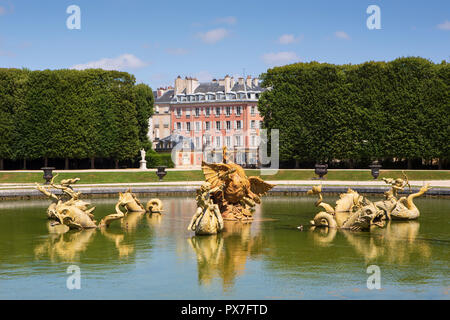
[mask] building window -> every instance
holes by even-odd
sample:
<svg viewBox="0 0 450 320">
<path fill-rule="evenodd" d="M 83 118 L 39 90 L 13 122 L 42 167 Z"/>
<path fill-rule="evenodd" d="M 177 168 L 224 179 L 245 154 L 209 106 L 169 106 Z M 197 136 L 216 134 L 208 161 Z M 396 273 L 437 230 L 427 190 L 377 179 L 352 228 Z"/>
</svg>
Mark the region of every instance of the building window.
<svg viewBox="0 0 450 320">
<path fill-rule="evenodd" d="M 251 108 L 251 115 L 255 115 L 256 113 L 256 108 L 257 107 L 253 106 Z"/>
<path fill-rule="evenodd" d="M 231 147 L 231 137 L 230 136 L 226 136 L 226 145 L 227 147 Z"/>
<path fill-rule="evenodd" d="M 191 123 L 190 122 L 186 122 L 186 131 L 190 131 L 191 129 L 191 125 L 190 127 Z"/>
<path fill-rule="evenodd" d="M 231 121 L 226 121 L 226 130 L 231 130 Z"/>
<path fill-rule="evenodd" d="M 155 105 L 155 113 L 159 113 L 159 106 L 157 105 Z"/>
<path fill-rule="evenodd" d="M 177 122 L 176 124 L 177 126 L 177 130 L 181 130 L 181 122 Z"/>
<path fill-rule="evenodd" d="M 239 116 L 241 115 L 241 110 L 242 112 L 241 107 L 242 106 L 237 106 L 236 109 L 236 115 Z"/>
<path fill-rule="evenodd" d="M 198 122 L 195 122 L 195 131 L 198 131 L 196 132 L 200 131 L 200 124 L 202 123 Z"/>
<path fill-rule="evenodd" d="M 210 116 L 210 109 L 211 108 L 207 107 L 206 106 L 205 111 L 206 116 Z"/>
<path fill-rule="evenodd" d="M 158 139 L 159 139 L 159 135 L 160 137 L 159 133 L 159 129 L 155 129 L 155 138 Z"/>
<path fill-rule="evenodd" d="M 194 145 L 195 149 L 199 149 L 200 147 L 200 139 L 199 137 L 195 137 L 195 147 Z"/>
<path fill-rule="evenodd" d="M 220 136 L 217 136 L 215 137 L 216 147 L 221 147 L 221 138 Z"/>
<path fill-rule="evenodd" d="M 195 116 L 198 117 L 199 117 L 200 113 L 200 108 L 195 108 Z"/>
<path fill-rule="evenodd" d="M 220 129 L 221 125 L 220 127 L 220 121 L 216 121 L 216 130 L 220 130 L 221 128 Z"/>
<path fill-rule="evenodd" d="M 241 145 L 241 136 L 235 136 L 235 145 L 236 147 L 240 147 Z"/>
<path fill-rule="evenodd" d="M 216 113 L 216 116 L 220 116 L 221 112 L 220 107 L 216 107 L 215 109 Z"/>
<path fill-rule="evenodd" d="M 177 109 L 176 113 L 177 117 L 181 117 L 182 113 L 181 108 L 177 108 Z"/>
<path fill-rule="evenodd" d="M 231 107 L 227 106 L 229 107 L 226 107 L 226 111 L 224 112 L 226 112 L 226 116 L 230 116 L 231 114 Z"/>
<path fill-rule="evenodd" d="M 251 138 L 251 146 L 254 147 L 256 146 L 256 136 L 252 135 Z"/>
<path fill-rule="evenodd" d="M 251 120 L 251 129 L 255 129 L 256 123 L 256 121 L 255 120 Z"/>
<path fill-rule="evenodd" d="M 236 120 L 236 129 L 238 130 L 242 129 L 242 123 L 239 119 L 237 122 Z"/>
<path fill-rule="evenodd" d="M 210 130 L 210 122 L 208 121 L 206 122 L 205 123 L 205 130 L 208 131 Z"/>
</svg>

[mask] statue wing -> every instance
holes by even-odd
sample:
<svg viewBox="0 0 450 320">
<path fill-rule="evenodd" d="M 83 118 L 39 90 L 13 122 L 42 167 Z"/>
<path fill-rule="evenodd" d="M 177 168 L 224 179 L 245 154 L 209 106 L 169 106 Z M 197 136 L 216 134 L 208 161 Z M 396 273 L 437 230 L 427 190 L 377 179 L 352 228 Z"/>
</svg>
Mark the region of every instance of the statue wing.
<svg viewBox="0 0 450 320">
<path fill-rule="evenodd" d="M 219 177 L 222 176 L 227 172 L 230 170 L 230 166 L 226 164 L 218 163 L 210 163 L 202 162 L 202 170 L 205 177 L 206 182 L 207 182 L 211 183 L 211 187 L 214 188 L 219 186 L 224 182 L 222 178 Z"/>
<path fill-rule="evenodd" d="M 273 188 L 275 185 L 270 184 L 264 181 L 260 178 L 255 176 L 249 176 L 248 179 L 250 183 L 250 189 L 251 191 L 259 196 L 266 194 L 266 192 Z"/>
</svg>

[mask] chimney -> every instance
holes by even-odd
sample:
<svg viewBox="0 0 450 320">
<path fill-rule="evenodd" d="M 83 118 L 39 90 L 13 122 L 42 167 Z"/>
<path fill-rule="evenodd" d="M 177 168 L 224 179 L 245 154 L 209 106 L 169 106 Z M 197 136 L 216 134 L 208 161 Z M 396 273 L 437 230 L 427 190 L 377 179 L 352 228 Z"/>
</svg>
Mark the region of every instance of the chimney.
<svg viewBox="0 0 450 320">
<path fill-rule="evenodd" d="M 254 78 L 253 81 L 253 85 L 254 87 L 258 87 L 259 85 L 259 79 L 258 78 Z"/>
<path fill-rule="evenodd" d="M 157 89 L 157 98 L 161 97 L 166 91 L 166 89 L 162 87 L 161 87 Z"/>
<path fill-rule="evenodd" d="M 233 76 L 232 76 L 230 80 L 231 82 L 230 83 L 231 89 L 230 90 L 232 90 L 232 88 L 233 88 L 235 84 L 235 80 Z"/>
<path fill-rule="evenodd" d="M 197 88 L 199 84 L 197 79 L 196 78 L 188 77 L 190 78 L 186 78 L 186 94 L 192 94 L 194 93 L 196 88 Z"/>
<path fill-rule="evenodd" d="M 243 77 L 239 77 L 238 80 L 239 85 L 244 85 L 244 78 Z"/>
<path fill-rule="evenodd" d="M 225 94 L 226 93 L 227 93 L 231 91 L 231 80 L 229 75 L 226 75 L 224 79 Z"/>
<path fill-rule="evenodd" d="M 252 80 L 250 75 L 248 75 L 246 80 L 246 84 L 247 90 L 251 88 L 252 86 Z"/>
<path fill-rule="evenodd" d="M 180 94 L 186 87 L 186 81 L 184 80 L 179 76 L 178 76 L 175 81 L 175 85 L 174 94 Z"/>
</svg>

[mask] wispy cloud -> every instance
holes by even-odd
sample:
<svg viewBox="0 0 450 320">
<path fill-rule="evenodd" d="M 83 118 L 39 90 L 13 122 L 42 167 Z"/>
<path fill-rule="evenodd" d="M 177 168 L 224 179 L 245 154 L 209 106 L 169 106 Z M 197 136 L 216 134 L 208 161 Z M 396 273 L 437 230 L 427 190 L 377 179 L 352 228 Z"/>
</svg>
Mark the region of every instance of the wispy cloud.
<svg viewBox="0 0 450 320">
<path fill-rule="evenodd" d="M 450 30 L 450 21 L 448 20 L 446 20 L 446 21 L 442 23 L 437 25 L 437 28 L 442 30 L 446 30 L 446 31 Z"/>
<path fill-rule="evenodd" d="M 233 16 L 227 16 L 229 17 L 225 17 L 217 18 L 214 22 L 217 24 L 224 24 L 233 25 L 237 23 L 237 18 Z"/>
<path fill-rule="evenodd" d="M 189 50 L 182 48 L 167 48 L 166 51 L 168 54 L 175 55 L 185 55 L 189 53 Z"/>
<path fill-rule="evenodd" d="M 300 59 L 295 52 L 280 52 L 276 53 L 267 53 L 262 56 L 262 60 L 268 65 L 273 66 L 277 66 L 286 64 L 294 62 L 300 60 Z"/>
<path fill-rule="evenodd" d="M 341 39 L 350 40 L 350 37 L 346 32 L 342 31 L 337 31 L 333 34 L 338 38 Z"/>
<path fill-rule="evenodd" d="M 303 35 L 297 37 L 293 34 L 283 34 L 283 35 L 279 37 L 278 42 L 281 44 L 285 45 L 299 42 L 300 41 L 303 39 Z"/>
<path fill-rule="evenodd" d="M 132 54 L 123 54 L 115 58 L 103 58 L 99 60 L 90 62 L 83 64 L 78 64 L 71 67 L 71 69 L 75 69 L 80 70 L 92 68 L 100 68 L 106 70 L 115 70 L 134 69 L 143 68 L 149 64 L 141 60 Z"/>
<path fill-rule="evenodd" d="M 206 32 L 204 33 L 198 33 L 198 35 L 203 42 L 210 44 L 214 44 L 223 39 L 229 35 L 229 31 L 227 29 L 223 28 L 217 28 L 219 29 L 214 29 Z"/>
</svg>

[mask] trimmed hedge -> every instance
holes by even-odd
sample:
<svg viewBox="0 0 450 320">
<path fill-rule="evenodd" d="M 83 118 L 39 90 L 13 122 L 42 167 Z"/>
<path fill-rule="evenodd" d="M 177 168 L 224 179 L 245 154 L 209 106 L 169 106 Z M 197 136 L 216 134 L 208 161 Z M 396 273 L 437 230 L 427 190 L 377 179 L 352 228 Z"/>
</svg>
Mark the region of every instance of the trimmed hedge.
<svg viewBox="0 0 450 320">
<path fill-rule="evenodd" d="M 75 70 L 52 70 L 34 71 L 15 69 L 0 69 L 0 159 L 20 159 L 67 158 L 73 159 L 100 158 L 110 158 L 116 161 L 136 158 L 141 147 L 149 144 L 147 136 L 149 118 L 153 112 L 153 96 L 151 88 L 144 84 L 135 85 L 135 77 L 125 72 L 107 71 L 101 69 Z"/>
<path fill-rule="evenodd" d="M 147 165 L 148 168 L 155 168 L 158 166 L 165 166 L 168 168 L 174 168 L 174 164 L 172 161 L 171 157 L 171 153 L 157 153 L 152 150 L 152 152 L 147 153 L 146 157 Z"/>
<path fill-rule="evenodd" d="M 444 61 L 440 64 L 435 64 L 425 59 L 416 57 L 408 57 L 386 62 L 368 62 L 357 65 L 335 65 L 315 62 L 307 63 L 298 63 L 270 69 L 262 76 L 263 86 L 272 88 L 262 94 L 258 104 L 266 129 L 280 129 L 280 161 L 312 161 L 328 162 L 334 159 L 349 159 L 359 161 L 389 158 L 404 159 L 440 159 L 441 163 L 450 159 L 450 99 L 449 95 L 450 65 Z"/>
</svg>

